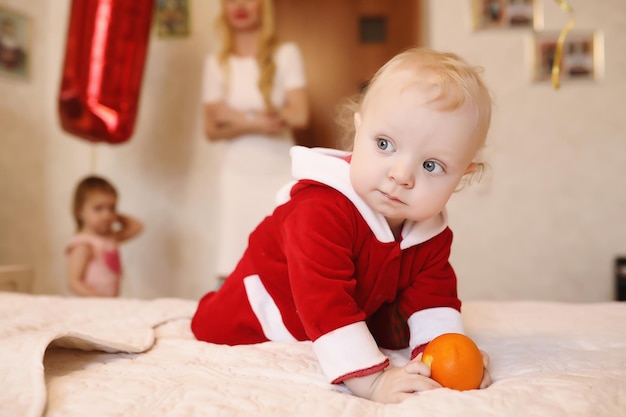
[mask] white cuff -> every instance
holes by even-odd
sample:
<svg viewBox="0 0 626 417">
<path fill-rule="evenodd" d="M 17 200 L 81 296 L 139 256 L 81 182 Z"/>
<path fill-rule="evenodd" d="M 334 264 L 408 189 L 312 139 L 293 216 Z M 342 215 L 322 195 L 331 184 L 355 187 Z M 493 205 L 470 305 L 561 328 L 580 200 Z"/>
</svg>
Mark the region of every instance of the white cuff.
<svg viewBox="0 0 626 417">
<path fill-rule="evenodd" d="M 337 329 L 322 336 L 313 342 L 313 349 L 319 361 L 323 371 L 331 381 L 336 381 L 341 377 L 384 364 L 388 359 L 379 349 L 365 322 L 358 322 Z"/>
<path fill-rule="evenodd" d="M 410 340 L 409 345 L 411 349 L 426 343 L 438 336 L 445 333 L 459 333 L 464 334 L 464 330 L 461 313 L 454 308 L 446 307 L 437 307 L 416 312 L 409 317 L 408 324 L 410 331 Z"/>
</svg>

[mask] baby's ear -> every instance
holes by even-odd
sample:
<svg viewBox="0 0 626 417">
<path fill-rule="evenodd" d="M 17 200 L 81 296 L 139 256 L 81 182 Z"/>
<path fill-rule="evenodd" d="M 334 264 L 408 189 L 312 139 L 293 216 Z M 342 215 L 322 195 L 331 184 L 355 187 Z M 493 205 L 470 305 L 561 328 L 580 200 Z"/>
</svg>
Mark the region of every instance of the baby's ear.
<svg viewBox="0 0 626 417">
<path fill-rule="evenodd" d="M 360 112 L 355 112 L 354 115 L 354 122 L 355 130 L 358 130 L 360 126 L 361 122 L 361 117 Z"/>
<path fill-rule="evenodd" d="M 475 162 L 471 162 L 468 166 L 464 174 L 465 175 L 472 174 L 481 169 L 482 169 L 482 164 L 480 163 Z"/>
</svg>

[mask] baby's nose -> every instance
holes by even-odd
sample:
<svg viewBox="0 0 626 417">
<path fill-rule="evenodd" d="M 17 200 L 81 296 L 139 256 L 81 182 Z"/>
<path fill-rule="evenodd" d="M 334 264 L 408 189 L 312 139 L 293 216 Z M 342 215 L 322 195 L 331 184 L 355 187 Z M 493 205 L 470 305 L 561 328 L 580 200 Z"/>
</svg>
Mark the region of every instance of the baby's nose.
<svg viewBox="0 0 626 417">
<path fill-rule="evenodd" d="M 404 187 L 408 188 L 412 188 L 415 184 L 415 176 L 412 169 L 405 163 L 399 162 L 394 164 L 392 168 L 389 172 L 389 178 L 398 184 Z"/>
</svg>

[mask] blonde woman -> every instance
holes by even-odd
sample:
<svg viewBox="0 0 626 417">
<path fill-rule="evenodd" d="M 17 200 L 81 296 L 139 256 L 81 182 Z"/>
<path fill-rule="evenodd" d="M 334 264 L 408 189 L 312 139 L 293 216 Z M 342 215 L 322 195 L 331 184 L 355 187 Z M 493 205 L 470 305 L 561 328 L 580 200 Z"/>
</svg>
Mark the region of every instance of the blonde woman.
<svg viewBox="0 0 626 417">
<path fill-rule="evenodd" d="M 291 179 L 289 150 L 294 144 L 290 129 L 305 127 L 308 121 L 308 104 L 305 75 L 300 51 L 294 43 L 279 43 L 275 34 L 272 0 L 221 0 L 222 10 L 217 22 L 222 44 L 220 51 L 207 57 L 205 64 L 203 90 L 205 132 L 210 141 L 219 141 L 223 144 L 219 185 L 218 245 L 217 274 L 221 279 L 231 273 L 246 247 L 248 236 L 263 217 L 271 213 L 275 205 L 275 193 Z"/>
</svg>

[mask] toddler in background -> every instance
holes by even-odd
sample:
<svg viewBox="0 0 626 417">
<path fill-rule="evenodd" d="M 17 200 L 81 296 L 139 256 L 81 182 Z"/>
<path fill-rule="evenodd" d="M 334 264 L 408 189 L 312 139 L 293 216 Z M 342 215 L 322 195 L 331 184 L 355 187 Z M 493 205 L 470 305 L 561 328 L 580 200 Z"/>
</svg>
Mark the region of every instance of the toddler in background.
<svg viewBox="0 0 626 417">
<path fill-rule="evenodd" d="M 482 170 L 479 152 L 484 146 L 491 119 L 491 97 L 477 70 L 455 54 L 415 48 L 399 54 L 379 70 L 351 112 L 353 152 L 295 147 L 291 150 L 293 174 L 296 180 L 281 204 L 250 235 L 248 247 L 237 266 L 218 291 L 204 295 L 190 324 L 197 340 L 230 345 L 280 341 L 310 341 L 324 373 L 332 383 L 344 383 L 355 395 L 384 403 L 400 402 L 419 392 L 441 386 L 430 378 L 430 368 L 419 359 L 427 343 L 443 333 L 464 333 L 455 272 L 449 262 L 452 240 L 446 213 L 446 203 L 461 183 Z M 401 367 L 394 366 L 379 348 L 410 349 L 412 361 Z M 487 387 L 492 380 L 486 368 L 481 387 Z M 489 357 L 483 353 L 485 367 Z"/>
<path fill-rule="evenodd" d="M 117 199 L 117 191 L 107 180 L 96 176 L 90 176 L 85 178 L 78 184 L 74 194 L 73 205 L 73 213 L 77 226 L 77 233 L 72 239 L 66 250 L 68 263 L 68 285 L 71 294 L 80 296 L 117 297 L 119 293 L 122 270 L 118 248 L 118 244 L 134 237 L 141 232 L 143 225 L 137 219 L 117 213 L 116 209 Z"/>
</svg>

